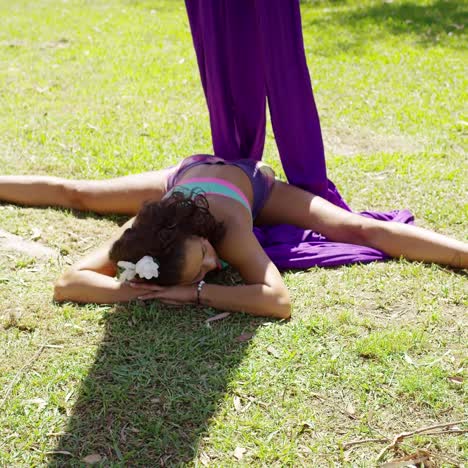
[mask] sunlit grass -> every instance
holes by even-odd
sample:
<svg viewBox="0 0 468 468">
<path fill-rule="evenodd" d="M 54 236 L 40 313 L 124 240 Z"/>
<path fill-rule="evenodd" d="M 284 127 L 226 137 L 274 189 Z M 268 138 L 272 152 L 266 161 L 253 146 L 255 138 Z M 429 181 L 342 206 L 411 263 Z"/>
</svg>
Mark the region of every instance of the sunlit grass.
<svg viewBox="0 0 468 468">
<path fill-rule="evenodd" d="M 234 314 L 220 322 L 204 323 L 215 310 L 173 309 L 136 303 L 127 307 L 58 305 L 51 302 L 53 281 L 64 267 L 107 238 L 120 218 L 107 218 L 61 210 L 24 208 L 0 204 L 1 228 L 28 239 L 34 238 L 57 251 L 57 258 L 33 260 L 22 253 L 0 252 L 0 402 L 11 391 L 0 410 L 0 466 L 78 466 L 85 456 L 98 453 L 104 466 L 208 465 L 232 466 L 237 448 L 243 448 L 241 464 L 260 466 L 373 466 L 381 445 L 365 444 L 343 452 L 340 445 L 359 438 L 379 438 L 433 423 L 462 419 L 466 393 L 467 289 L 464 275 L 438 267 L 403 261 L 284 273 L 294 304 L 293 320 L 286 324 Z M 182 0 L 14 1 L 0 0 L 0 162 L 2 173 L 40 173 L 72 177 L 103 178 L 164 167 L 192 153 L 211 151 L 209 122 Z M 466 6 L 454 1 L 383 2 L 365 1 L 302 2 L 305 47 L 326 143 L 329 174 L 355 210 L 411 208 L 420 224 L 463 239 L 467 239 L 466 94 Z M 404 444 L 405 454 L 425 447 L 439 466 L 448 458 L 461 464 L 468 449 L 466 438 L 449 435 L 413 438 Z M 273 136 L 269 129 L 264 158 L 281 173 Z M 238 279 L 231 271 L 218 280 L 231 284 Z M 43 344 L 48 345 L 37 358 L 30 362 Z"/>
</svg>

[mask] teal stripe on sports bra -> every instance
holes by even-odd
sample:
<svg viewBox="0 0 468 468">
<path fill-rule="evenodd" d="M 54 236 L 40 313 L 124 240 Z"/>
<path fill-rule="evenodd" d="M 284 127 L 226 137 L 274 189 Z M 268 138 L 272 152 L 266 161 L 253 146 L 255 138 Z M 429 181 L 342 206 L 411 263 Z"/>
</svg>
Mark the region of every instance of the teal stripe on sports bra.
<svg viewBox="0 0 468 468">
<path fill-rule="evenodd" d="M 169 193 L 175 190 L 180 190 L 197 193 L 197 191 L 207 195 L 210 194 L 215 194 L 236 200 L 245 206 L 251 215 L 251 207 L 246 198 L 238 188 L 227 182 L 221 179 L 207 178 L 200 178 L 196 179 L 189 179 L 173 187 Z"/>
</svg>

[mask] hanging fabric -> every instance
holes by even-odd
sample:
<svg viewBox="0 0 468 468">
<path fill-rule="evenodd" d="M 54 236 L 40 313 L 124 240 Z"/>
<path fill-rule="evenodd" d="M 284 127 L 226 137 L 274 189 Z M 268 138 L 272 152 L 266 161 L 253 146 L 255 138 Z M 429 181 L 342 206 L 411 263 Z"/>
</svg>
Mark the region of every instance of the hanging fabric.
<svg viewBox="0 0 468 468">
<path fill-rule="evenodd" d="M 342 208 L 351 211 L 332 182 L 327 179 L 324 150 L 319 119 L 304 51 L 299 0 L 185 0 L 202 83 L 209 111 L 214 154 L 228 160 L 244 158 L 261 159 L 264 146 L 266 126 L 266 103 L 268 102 L 272 126 L 282 165 L 289 183 L 319 195 Z M 255 227 L 255 234 L 271 259 L 280 268 L 305 268 L 317 265 L 328 266 L 387 259 L 384 253 L 361 246 L 331 242 L 318 234 L 291 226 Z M 412 214 L 405 210 L 386 213 L 367 212 L 361 214 L 378 219 L 413 222 Z"/>
</svg>

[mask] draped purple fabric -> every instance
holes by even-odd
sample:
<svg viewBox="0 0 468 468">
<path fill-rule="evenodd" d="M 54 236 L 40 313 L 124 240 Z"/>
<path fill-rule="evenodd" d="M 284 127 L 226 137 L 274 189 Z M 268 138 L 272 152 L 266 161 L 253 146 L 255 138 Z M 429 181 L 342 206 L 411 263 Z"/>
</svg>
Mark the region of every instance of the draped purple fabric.
<svg viewBox="0 0 468 468">
<path fill-rule="evenodd" d="M 185 0 L 202 83 L 209 111 L 213 146 L 216 155 L 229 160 L 244 158 L 261 160 L 265 138 L 267 99 L 276 142 L 283 167 L 289 183 L 322 196 L 341 208 L 351 211 L 332 182 L 327 179 L 324 150 L 319 119 L 307 66 L 303 42 L 299 0 Z M 327 266 L 387 259 L 383 253 L 366 247 L 331 242 L 318 234 L 285 225 L 255 228 L 255 234 L 271 259 L 280 268 L 305 268 L 317 265 Z M 365 212 L 360 214 L 378 219 L 413 222 L 412 213 L 395 211 L 388 213 Z"/>
</svg>

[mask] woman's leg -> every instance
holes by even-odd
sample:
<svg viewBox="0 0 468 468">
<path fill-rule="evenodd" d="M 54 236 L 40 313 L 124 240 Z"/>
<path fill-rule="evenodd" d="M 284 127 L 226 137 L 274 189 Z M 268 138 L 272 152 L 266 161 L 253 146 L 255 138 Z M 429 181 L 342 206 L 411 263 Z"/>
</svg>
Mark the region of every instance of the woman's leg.
<svg viewBox="0 0 468 468">
<path fill-rule="evenodd" d="M 318 232 L 332 241 L 369 246 L 382 251 L 392 257 L 402 257 L 412 260 L 443 264 L 461 268 L 468 268 L 468 244 L 428 230 L 412 225 L 394 222 L 380 221 L 355 214 L 340 208 L 321 198 L 299 188 L 277 181 L 267 202 L 257 219 L 258 224 L 278 224 L 282 223 L 291 224 Z"/>
<path fill-rule="evenodd" d="M 167 177 L 170 169 L 165 170 L 149 172 L 106 180 L 75 180 L 46 176 L 0 176 L 0 201 L 32 206 L 56 206 L 105 214 L 111 213 L 135 215 L 143 202 L 149 199 L 160 199 L 164 194 Z"/>
</svg>

